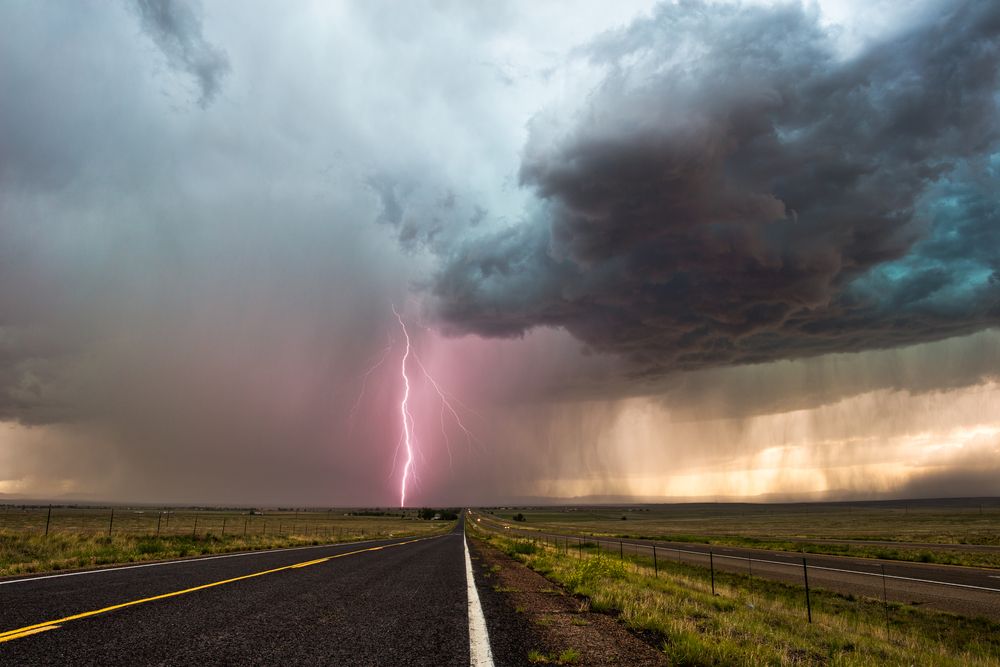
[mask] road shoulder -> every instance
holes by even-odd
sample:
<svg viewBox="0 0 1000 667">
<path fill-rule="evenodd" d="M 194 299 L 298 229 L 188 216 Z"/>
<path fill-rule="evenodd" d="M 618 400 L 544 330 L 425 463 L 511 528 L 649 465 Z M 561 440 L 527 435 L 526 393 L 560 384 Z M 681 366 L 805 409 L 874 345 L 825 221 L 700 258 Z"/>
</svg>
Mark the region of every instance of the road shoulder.
<svg viewBox="0 0 1000 667">
<path fill-rule="evenodd" d="M 469 539 L 469 546 L 481 602 L 484 609 L 496 666 L 545 664 L 604 665 L 632 665 L 640 667 L 668 664 L 664 655 L 631 633 L 613 618 L 605 614 L 590 612 L 588 602 L 570 595 L 542 576 L 497 550 L 475 539 Z"/>
</svg>

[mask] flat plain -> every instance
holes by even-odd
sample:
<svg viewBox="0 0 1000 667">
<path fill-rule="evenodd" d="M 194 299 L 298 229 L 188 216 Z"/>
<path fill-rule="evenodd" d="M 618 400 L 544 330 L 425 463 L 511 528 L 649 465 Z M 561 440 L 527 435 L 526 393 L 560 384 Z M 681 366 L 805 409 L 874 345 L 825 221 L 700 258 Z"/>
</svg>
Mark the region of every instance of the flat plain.
<svg viewBox="0 0 1000 667">
<path fill-rule="evenodd" d="M 176 507 L 132 507 L 26 506 L 0 505 L 0 576 L 7 576 L 230 552 L 358 541 L 364 539 L 427 535 L 444 530 L 450 522 L 417 520 L 416 512 L 346 509 L 231 509 Z"/>
<path fill-rule="evenodd" d="M 565 534 L 699 543 L 942 564 L 1000 568 L 1000 499 L 996 498 L 866 502 L 770 504 L 722 503 L 493 508 L 490 512 L 522 529 L 549 530 Z M 522 522 L 513 522 L 518 513 L 526 519 Z"/>
</svg>

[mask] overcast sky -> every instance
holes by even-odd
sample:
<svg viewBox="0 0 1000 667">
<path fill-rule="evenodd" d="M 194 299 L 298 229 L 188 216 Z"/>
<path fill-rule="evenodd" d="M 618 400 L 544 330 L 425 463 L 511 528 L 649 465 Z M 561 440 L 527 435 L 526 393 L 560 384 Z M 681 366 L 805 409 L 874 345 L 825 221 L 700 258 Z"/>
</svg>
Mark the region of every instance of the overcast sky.
<svg viewBox="0 0 1000 667">
<path fill-rule="evenodd" d="M 395 505 L 408 471 L 408 504 L 483 504 L 533 498 L 853 498 L 1000 494 L 1000 9 L 996 3 L 971 1 L 669 2 L 505 2 L 20 2 L 0 2 L 0 229 L 0 494 L 18 497 L 206 503 Z M 413 464 L 407 470 L 402 411 L 405 338 L 394 305 L 409 333 Z"/>
</svg>

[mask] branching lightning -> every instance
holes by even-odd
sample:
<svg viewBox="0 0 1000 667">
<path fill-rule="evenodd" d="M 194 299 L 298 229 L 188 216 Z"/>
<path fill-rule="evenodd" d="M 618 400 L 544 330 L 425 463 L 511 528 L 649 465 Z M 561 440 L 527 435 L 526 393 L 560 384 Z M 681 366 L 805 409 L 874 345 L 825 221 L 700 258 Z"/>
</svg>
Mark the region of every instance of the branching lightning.
<svg viewBox="0 0 1000 667">
<path fill-rule="evenodd" d="M 361 404 L 364 397 L 369 378 L 376 370 L 382 366 L 392 349 L 392 339 L 390 336 L 388 345 L 383 350 L 378 360 L 363 374 L 361 387 L 358 395 L 350 411 L 349 416 L 350 433 L 353 433 L 356 413 Z"/>
<path fill-rule="evenodd" d="M 449 456 L 449 460 L 451 463 L 452 455 L 450 446 L 450 442 L 445 425 L 444 415 L 446 410 L 452 415 L 454 421 L 466 436 L 467 442 L 471 444 L 472 442 L 477 440 L 474 435 L 464 424 L 458 412 L 453 406 L 451 402 L 453 400 L 461 406 L 461 402 L 456 399 L 442 389 L 435 379 L 431 376 L 417 355 L 414 353 L 414 358 L 424 376 L 431 384 L 438 396 L 441 402 L 441 425 L 442 433 L 447 449 Z"/>
</svg>

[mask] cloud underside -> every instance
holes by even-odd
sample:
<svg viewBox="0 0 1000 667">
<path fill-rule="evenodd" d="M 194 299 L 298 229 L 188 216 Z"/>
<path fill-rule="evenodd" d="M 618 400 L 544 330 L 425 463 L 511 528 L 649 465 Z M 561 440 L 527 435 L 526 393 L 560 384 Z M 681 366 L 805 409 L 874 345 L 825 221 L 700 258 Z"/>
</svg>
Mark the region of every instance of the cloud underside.
<svg viewBox="0 0 1000 667">
<path fill-rule="evenodd" d="M 519 224 L 433 247 L 443 261 L 432 285 L 440 315 L 450 332 L 513 337 L 539 326 L 562 326 L 593 349 L 626 356 L 637 375 L 659 376 L 673 371 L 899 346 L 965 334 L 997 325 L 1000 314 L 1000 164 L 997 103 L 1000 44 L 1000 5 L 974 2 L 946 3 L 937 15 L 850 58 L 838 57 L 814 10 L 793 6 L 762 8 L 688 3 L 661 6 L 653 15 L 594 42 L 583 54 L 607 73 L 598 88 L 571 113 L 555 109 L 534 116 L 520 169 L 520 184 L 536 196 Z M 413 236 L 413 218 L 395 198 L 382 214 Z"/>
<path fill-rule="evenodd" d="M 138 13 L 141 27 L 165 57 L 169 66 L 191 76 L 199 88 L 198 103 L 203 109 L 213 102 L 221 90 L 222 82 L 230 70 L 229 60 L 225 52 L 209 43 L 203 36 L 201 20 L 194 7 L 178 0 L 136 0 L 135 6 Z"/>
</svg>

